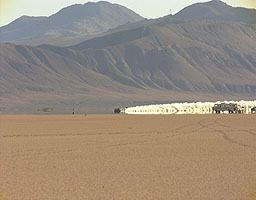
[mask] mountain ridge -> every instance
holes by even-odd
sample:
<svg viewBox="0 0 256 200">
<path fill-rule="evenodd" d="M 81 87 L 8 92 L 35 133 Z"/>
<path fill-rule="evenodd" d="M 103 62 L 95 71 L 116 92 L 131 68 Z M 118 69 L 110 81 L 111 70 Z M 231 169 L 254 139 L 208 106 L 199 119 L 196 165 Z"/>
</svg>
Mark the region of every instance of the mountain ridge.
<svg viewBox="0 0 256 200">
<path fill-rule="evenodd" d="M 113 4 L 103 1 L 96 3 L 75 4 L 64 8 L 49 17 L 38 18 L 43 25 L 39 26 L 40 23 L 36 23 L 37 25 L 31 28 L 31 23 L 25 26 L 21 25 L 13 27 L 17 20 L 10 24 L 0 28 L 0 42 L 14 42 L 18 44 L 26 44 L 35 46 L 41 44 L 54 44 L 58 46 L 69 46 L 75 43 L 78 43 L 93 37 L 93 35 L 101 34 L 107 31 L 113 31 L 131 26 L 136 26 L 136 21 L 138 21 L 137 26 L 144 24 L 156 23 L 167 18 L 172 18 L 190 20 L 210 20 L 239 22 L 240 23 L 256 24 L 256 10 L 252 9 L 230 6 L 223 2 L 218 0 L 215 0 L 207 2 L 194 4 L 183 9 L 174 15 L 170 15 L 157 19 L 149 20 L 145 20 L 140 16 L 134 13 L 130 13 L 132 20 L 121 21 L 113 25 L 113 21 L 109 18 L 114 18 L 115 20 L 119 20 L 119 18 L 127 18 L 124 16 L 122 17 L 108 17 L 108 26 L 104 22 L 101 27 L 98 23 L 103 22 L 100 18 L 95 21 L 95 13 L 99 12 L 100 8 L 98 4 L 107 6 L 111 5 L 113 8 L 117 7 L 121 9 L 122 13 L 127 13 L 129 9 L 122 9 L 123 7 L 117 4 Z M 86 13 L 91 15 L 91 19 L 83 22 L 77 21 L 75 25 L 67 22 L 76 17 L 78 13 Z M 66 20 L 62 20 L 61 23 L 65 23 L 65 29 L 62 24 L 59 29 L 54 27 L 46 31 L 39 27 L 51 27 L 53 22 L 62 18 L 59 16 L 63 16 Z M 70 10 L 76 10 L 75 14 L 63 14 L 71 12 Z M 36 24 L 33 21 L 36 21 L 37 17 L 29 17 L 33 20 L 32 24 Z M 88 12 L 81 12 L 85 7 L 87 7 Z M 27 29 L 33 29 L 31 33 L 26 32 Z M 94 10 L 94 17 L 89 13 Z M 41 30 L 42 34 L 37 31 L 36 30 Z M 97 9 L 91 9 L 95 6 Z M 24 35 L 21 37 L 16 35 Z M 132 23 L 127 24 L 128 21 Z M 104 15 L 105 19 L 106 15 Z"/>
<path fill-rule="evenodd" d="M 93 3 L 89 2 L 84 4 L 77 4 L 66 7 L 62 9 L 58 12 L 48 17 L 31 17 L 23 16 L 11 23 L 7 25 L 0 28 L 0 42 L 8 42 L 26 40 L 38 38 L 53 37 L 66 37 L 70 36 L 74 37 L 81 36 L 97 34 L 104 32 L 109 29 L 124 24 L 128 22 L 135 22 L 143 19 L 142 17 L 131 10 L 120 5 L 116 4 L 112 4 L 104 1 L 99 1 L 101 2 Z"/>
<path fill-rule="evenodd" d="M 219 0 L 213 0 L 208 2 L 202 3 L 197 3 L 187 7 L 181 10 L 181 11 L 174 15 L 175 18 L 178 18 L 194 20 L 212 20 L 225 21 L 240 22 L 252 24 L 256 24 L 256 9 L 252 9 L 237 7 L 233 7 Z"/>
</svg>

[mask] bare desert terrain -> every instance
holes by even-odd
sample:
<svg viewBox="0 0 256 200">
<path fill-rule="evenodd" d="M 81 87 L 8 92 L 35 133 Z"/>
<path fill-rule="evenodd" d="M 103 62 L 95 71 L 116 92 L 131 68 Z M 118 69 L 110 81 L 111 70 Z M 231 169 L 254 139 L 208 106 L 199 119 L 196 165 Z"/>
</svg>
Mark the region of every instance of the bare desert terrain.
<svg viewBox="0 0 256 200">
<path fill-rule="evenodd" d="M 119 200 L 150 199 L 154 200 L 165 199 L 184 200 L 188 199 L 219 200 L 251 200 L 256 199 L 256 115 L 176 115 L 162 116 L 98 115 L 81 115 L 51 116 L 44 115 L 40 116 L 0 116 L 0 200 L 65 200 L 102 199 Z"/>
</svg>

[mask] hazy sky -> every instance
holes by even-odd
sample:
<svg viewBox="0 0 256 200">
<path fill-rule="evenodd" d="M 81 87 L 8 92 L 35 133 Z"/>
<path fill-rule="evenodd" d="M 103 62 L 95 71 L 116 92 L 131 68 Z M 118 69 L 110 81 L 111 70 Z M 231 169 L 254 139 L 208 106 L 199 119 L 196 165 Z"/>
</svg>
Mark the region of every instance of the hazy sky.
<svg viewBox="0 0 256 200">
<path fill-rule="evenodd" d="M 36 16 L 49 16 L 57 12 L 62 8 L 76 3 L 83 4 L 89 1 L 86 0 L 0 0 L 0 26 L 6 25 L 12 21 L 23 15 Z M 205 2 L 210 0 L 108 0 L 109 2 L 116 3 L 123 5 L 133 10 L 138 13 L 144 17 L 149 18 L 156 18 L 161 17 L 165 15 L 170 14 L 170 9 L 172 14 L 174 14 L 183 8 L 194 3 L 199 2 Z M 232 6 L 236 6 L 252 8 L 256 8 L 256 0 L 222 0 Z M 91 0 L 91 2 L 96 2 L 95 0 Z"/>
</svg>

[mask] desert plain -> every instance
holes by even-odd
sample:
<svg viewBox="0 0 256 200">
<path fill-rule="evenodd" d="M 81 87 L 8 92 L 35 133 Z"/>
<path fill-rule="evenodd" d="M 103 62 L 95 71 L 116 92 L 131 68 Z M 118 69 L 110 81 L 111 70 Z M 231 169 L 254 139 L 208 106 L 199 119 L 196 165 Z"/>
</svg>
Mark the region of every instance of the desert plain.
<svg viewBox="0 0 256 200">
<path fill-rule="evenodd" d="M 251 200 L 256 199 L 256 115 L 157 115 L 153 116 L 109 115 L 26 115 L 0 115 L 0 200 L 55 200 L 104 199 L 119 200 L 150 199 L 155 200 L 164 199 L 184 200 L 189 199 L 220 200 Z"/>
</svg>

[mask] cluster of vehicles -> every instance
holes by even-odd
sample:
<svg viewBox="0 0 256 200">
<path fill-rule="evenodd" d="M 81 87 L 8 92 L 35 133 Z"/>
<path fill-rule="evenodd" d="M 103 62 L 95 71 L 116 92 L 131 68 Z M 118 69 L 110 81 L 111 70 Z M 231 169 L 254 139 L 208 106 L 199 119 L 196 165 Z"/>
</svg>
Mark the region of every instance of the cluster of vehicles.
<svg viewBox="0 0 256 200">
<path fill-rule="evenodd" d="M 229 114 L 236 113 L 243 113 L 243 108 L 239 109 L 237 104 L 232 103 L 226 104 L 228 103 L 221 103 L 219 104 L 215 104 L 213 108 L 213 112 L 217 114 L 224 113 L 224 112 L 228 112 Z"/>
<path fill-rule="evenodd" d="M 232 103 L 222 103 L 218 104 L 215 104 L 213 108 L 213 113 L 219 114 L 221 113 L 225 113 L 234 114 L 232 113 L 240 114 L 244 113 L 245 109 L 244 107 L 239 107 L 238 104 Z M 256 113 L 256 107 L 252 107 L 254 108 L 251 108 L 251 112 L 252 114 Z"/>
<path fill-rule="evenodd" d="M 184 108 L 184 104 L 179 105 L 175 107 L 177 111 L 176 112 L 172 111 L 172 113 L 169 109 L 174 107 L 169 105 L 139 106 L 137 107 L 115 108 L 114 111 L 115 114 L 212 114 L 210 113 L 217 114 L 247 114 L 251 113 L 252 114 L 256 114 L 256 104 L 250 106 L 249 104 L 244 104 L 233 102 L 215 102 L 217 103 L 207 104 L 202 104 L 202 105 L 199 110 L 195 110 L 195 106 L 193 105 L 185 107 Z"/>
</svg>

